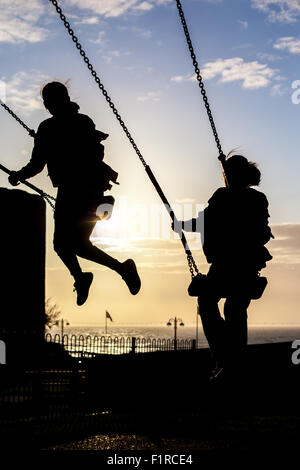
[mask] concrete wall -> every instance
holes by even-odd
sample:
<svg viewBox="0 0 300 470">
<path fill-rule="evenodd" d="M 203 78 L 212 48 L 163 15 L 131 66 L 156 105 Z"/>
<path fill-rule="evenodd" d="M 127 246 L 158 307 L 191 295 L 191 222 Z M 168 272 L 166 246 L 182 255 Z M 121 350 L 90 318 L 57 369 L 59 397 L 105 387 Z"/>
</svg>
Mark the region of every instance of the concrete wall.
<svg viewBox="0 0 300 470">
<path fill-rule="evenodd" d="M 44 335 L 45 268 L 45 202 L 40 196 L 31 194 L 21 190 L 0 188 L 1 227 L 0 232 L 0 267 L 1 271 L 0 282 L 0 338 L 6 342 L 7 364 L 31 361 L 37 353 Z"/>
</svg>

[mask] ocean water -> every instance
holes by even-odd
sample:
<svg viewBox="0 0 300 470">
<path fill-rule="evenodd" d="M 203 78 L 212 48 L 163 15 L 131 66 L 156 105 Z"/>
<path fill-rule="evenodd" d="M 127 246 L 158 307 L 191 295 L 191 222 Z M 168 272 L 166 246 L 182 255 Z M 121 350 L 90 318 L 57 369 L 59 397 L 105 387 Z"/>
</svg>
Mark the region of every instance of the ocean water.
<svg viewBox="0 0 300 470">
<path fill-rule="evenodd" d="M 293 341 L 300 338 L 300 326 L 249 326 L 248 344 L 256 344 Z M 174 339 L 174 327 L 160 326 L 110 326 L 108 323 L 108 329 L 107 334 L 112 337 L 122 337 L 126 338 L 131 337 L 157 339 Z M 105 330 L 104 326 L 68 326 L 64 328 L 64 333 L 69 336 L 74 335 L 79 336 L 79 335 L 95 337 L 105 336 Z M 177 335 L 178 340 L 183 339 L 196 339 L 197 334 L 195 326 L 178 326 Z M 199 325 L 198 334 L 198 347 L 207 347 L 207 343 L 202 329 Z M 56 334 L 61 334 L 61 328 L 53 327 L 46 333 L 50 333 L 52 337 Z"/>
</svg>

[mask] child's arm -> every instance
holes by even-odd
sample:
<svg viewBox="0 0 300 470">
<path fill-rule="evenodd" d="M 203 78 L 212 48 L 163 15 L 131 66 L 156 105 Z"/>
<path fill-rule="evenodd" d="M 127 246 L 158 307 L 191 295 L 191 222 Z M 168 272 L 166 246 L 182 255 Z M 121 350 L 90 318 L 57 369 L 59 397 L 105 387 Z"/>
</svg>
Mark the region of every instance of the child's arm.
<svg viewBox="0 0 300 470">
<path fill-rule="evenodd" d="M 16 186 L 20 183 L 19 182 L 33 177 L 41 172 L 44 168 L 46 164 L 46 160 L 47 144 L 45 143 L 44 130 L 45 124 L 41 123 L 37 132 L 35 136 L 35 141 L 30 161 L 22 168 L 18 171 L 12 171 L 8 179 L 11 185 Z"/>
</svg>

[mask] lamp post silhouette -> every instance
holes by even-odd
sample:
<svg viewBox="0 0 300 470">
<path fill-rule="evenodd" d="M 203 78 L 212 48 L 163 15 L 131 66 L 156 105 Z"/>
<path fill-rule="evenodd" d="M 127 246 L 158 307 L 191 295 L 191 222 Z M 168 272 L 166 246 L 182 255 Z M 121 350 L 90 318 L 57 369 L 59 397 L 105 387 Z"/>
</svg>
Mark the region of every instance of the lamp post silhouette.
<svg viewBox="0 0 300 470">
<path fill-rule="evenodd" d="M 184 326 L 183 320 L 180 318 L 174 317 L 176 318 L 170 318 L 168 322 L 167 321 L 167 326 L 172 326 L 172 322 L 174 325 L 174 350 L 177 350 L 177 333 L 178 323 L 179 321 L 179 326 Z"/>
<path fill-rule="evenodd" d="M 61 338 L 63 344 L 64 329 L 64 326 L 68 326 L 71 324 L 67 321 L 69 320 L 62 319 L 57 321 L 56 321 L 55 325 L 58 326 L 60 325 L 61 329 Z"/>
</svg>

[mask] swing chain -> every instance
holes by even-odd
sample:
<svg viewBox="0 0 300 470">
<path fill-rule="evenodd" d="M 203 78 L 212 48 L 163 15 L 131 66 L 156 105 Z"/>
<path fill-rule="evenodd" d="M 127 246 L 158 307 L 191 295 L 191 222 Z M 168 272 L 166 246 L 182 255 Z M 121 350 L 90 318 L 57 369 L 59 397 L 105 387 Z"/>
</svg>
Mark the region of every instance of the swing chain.
<svg viewBox="0 0 300 470">
<path fill-rule="evenodd" d="M 44 192 L 43 191 L 41 195 L 50 206 L 53 210 L 55 213 L 55 205 L 52 201 L 56 202 L 56 198 L 55 198 L 52 196 Z"/>
<path fill-rule="evenodd" d="M 209 104 L 208 99 L 199 67 L 196 56 L 193 46 L 189 31 L 185 18 L 181 2 L 180 0 L 176 0 L 176 2 L 184 32 L 192 60 L 196 75 L 196 76 L 201 92 L 204 103 L 215 140 L 218 150 L 220 155 L 224 154 L 223 153 L 220 141 Z"/>
<path fill-rule="evenodd" d="M 0 104 L 15 120 L 28 132 L 31 137 L 35 137 L 35 132 L 34 130 L 29 128 L 6 104 L 1 100 L 0 99 Z"/>
<path fill-rule="evenodd" d="M 97 74 L 87 55 L 65 16 L 62 11 L 58 4 L 57 0 L 49 0 L 55 8 L 60 18 L 68 32 L 71 38 L 92 75 L 99 88 L 109 105 L 130 142 L 149 176 L 150 168 L 142 155 L 130 132 L 129 131 L 108 93 Z M 187 257 L 188 264 L 192 279 L 199 272 L 195 261 L 191 252 L 186 245 L 184 247 Z M 150 178 L 156 188 L 156 185 L 151 177 Z"/>
<path fill-rule="evenodd" d="M 187 253 L 187 260 L 189 269 L 192 279 L 199 273 L 199 271 L 194 259 L 191 252 L 189 250 Z"/>
<path fill-rule="evenodd" d="M 145 169 L 147 167 L 147 163 L 144 159 L 142 154 L 134 140 L 131 134 L 114 104 L 107 91 L 102 83 L 82 46 L 66 18 L 58 4 L 57 0 L 49 0 L 55 8 L 60 18 L 76 46 L 85 63 L 90 71 L 93 77 L 99 88 L 109 105 L 130 142 L 139 158 Z"/>
<path fill-rule="evenodd" d="M 0 99 L 0 104 L 17 122 L 28 132 L 30 136 L 34 138 L 36 134 L 34 130 L 29 128 L 9 107 L 1 100 Z M 55 210 L 55 206 L 53 202 L 51 201 L 56 201 L 55 197 L 52 196 L 48 194 L 36 187 L 32 185 L 30 185 L 31 189 L 32 189 L 40 194 L 51 207 L 54 211 Z M 9 174 L 11 172 L 3 167 L 1 169 L 5 171 Z"/>
</svg>

